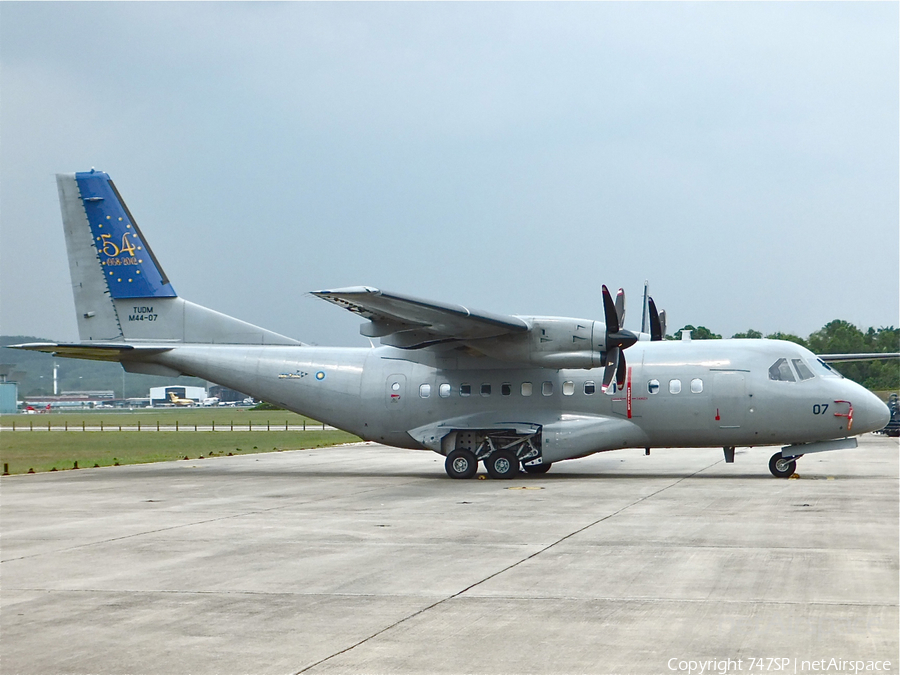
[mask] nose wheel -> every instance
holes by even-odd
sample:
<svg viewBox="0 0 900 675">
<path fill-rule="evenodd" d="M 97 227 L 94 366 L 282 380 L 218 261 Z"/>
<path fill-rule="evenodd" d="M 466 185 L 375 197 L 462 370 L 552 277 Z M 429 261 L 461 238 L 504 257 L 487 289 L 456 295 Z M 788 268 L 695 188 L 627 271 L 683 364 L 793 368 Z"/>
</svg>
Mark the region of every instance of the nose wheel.
<svg viewBox="0 0 900 675">
<path fill-rule="evenodd" d="M 769 463 L 769 469 L 773 476 L 780 478 L 788 478 L 795 473 L 796 467 L 796 458 L 784 458 L 780 451 L 771 457 Z"/>
</svg>

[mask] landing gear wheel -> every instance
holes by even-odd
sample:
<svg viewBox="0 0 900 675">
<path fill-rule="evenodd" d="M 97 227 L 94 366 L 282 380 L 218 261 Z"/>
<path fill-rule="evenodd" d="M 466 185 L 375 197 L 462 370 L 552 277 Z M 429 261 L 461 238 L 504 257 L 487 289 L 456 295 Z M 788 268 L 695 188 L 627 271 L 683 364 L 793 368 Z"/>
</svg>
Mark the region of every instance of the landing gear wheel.
<svg viewBox="0 0 900 675">
<path fill-rule="evenodd" d="M 491 478 L 498 479 L 513 479 L 519 472 L 520 462 L 513 453 L 505 450 L 500 450 L 492 454 L 484 460 L 485 467 Z"/>
<path fill-rule="evenodd" d="M 788 478 L 793 475 L 796 469 L 796 460 L 792 459 L 784 458 L 780 452 L 778 452 L 771 457 L 769 463 L 769 469 L 773 476 L 780 478 Z"/>
<path fill-rule="evenodd" d="M 553 463 L 543 463 L 536 465 L 523 465 L 524 471 L 530 474 L 543 474 L 549 471 Z"/>
<path fill-rule="evenodd" d="M 448 454 L 445 463 L 445 468 L 446 472 L 451 478 L 460 479 L 466 479 L 474 477 L 477 472 L 478 464 L 475 454 L 468 450 L 462 449 L 460 450 L 455 450 Z"/>
</svg>

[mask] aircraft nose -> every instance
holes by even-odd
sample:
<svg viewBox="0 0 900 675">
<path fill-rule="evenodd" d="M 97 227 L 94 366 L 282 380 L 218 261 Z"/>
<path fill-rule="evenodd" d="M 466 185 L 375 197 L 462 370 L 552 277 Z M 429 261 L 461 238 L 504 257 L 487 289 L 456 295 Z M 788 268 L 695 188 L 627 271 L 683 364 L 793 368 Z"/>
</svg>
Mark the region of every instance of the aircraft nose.
<svg viewBox="0 0 900 675">
<path fill-rule="evenodd" d="M 887 425 L 891 418 L 890 410 L 885 403 L 876 396 L 870 392 L 866 391 L 866 395 L 861 401 L 859 412 L 855 414 L 854 427 L 853 431 L 857 433 L 861 433 L 883 429 Z"/>
</svg>

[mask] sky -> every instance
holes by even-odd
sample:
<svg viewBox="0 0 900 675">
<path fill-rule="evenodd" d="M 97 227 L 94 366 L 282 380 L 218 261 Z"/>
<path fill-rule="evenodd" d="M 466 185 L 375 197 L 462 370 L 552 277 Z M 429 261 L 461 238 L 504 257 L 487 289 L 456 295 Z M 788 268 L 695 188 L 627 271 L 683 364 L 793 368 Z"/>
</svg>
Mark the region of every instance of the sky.
<svg viewBox="0 0 900 675">
<path fill-rule="evenodd" d="M 625 327 L 638 330 L 644 279 L 672 328 L 700 324 L 726 336 L 749 329 L 807 335 L 835 318 L 863 327 L 900 326 L 900 5 L 896 3 L 29 3 L 1 2 L 0 7 L 0 334 L 78 339 L 54 174 L 95 169 L 109 172 L 179 296 L 312 344 L 363 345 L 357 317 L 308 294 L 314 290 L 365 285 L 504 314 L 568 316 L 602 320 L 601 284 L 626 288 L 629 310 Z"/>
</svg>

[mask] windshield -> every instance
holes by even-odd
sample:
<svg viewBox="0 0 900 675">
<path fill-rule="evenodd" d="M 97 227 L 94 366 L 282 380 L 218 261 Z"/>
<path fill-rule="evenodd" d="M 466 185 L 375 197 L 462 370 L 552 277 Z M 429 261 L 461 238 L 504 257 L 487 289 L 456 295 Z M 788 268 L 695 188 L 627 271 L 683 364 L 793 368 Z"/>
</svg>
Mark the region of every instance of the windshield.
<svg viewBox="0 0 900 675">
<path fill-rule="evenodd" d="M 813 361 L 809 361 L 809 363 L 813 368 L 814 371 L 818 374 L 825 377 L 833 377 L 842 378 L 843 376 L 837 371 L 822 360 L 817 358 Z"/>
</svg>

